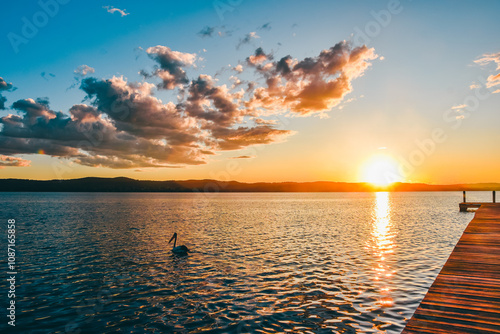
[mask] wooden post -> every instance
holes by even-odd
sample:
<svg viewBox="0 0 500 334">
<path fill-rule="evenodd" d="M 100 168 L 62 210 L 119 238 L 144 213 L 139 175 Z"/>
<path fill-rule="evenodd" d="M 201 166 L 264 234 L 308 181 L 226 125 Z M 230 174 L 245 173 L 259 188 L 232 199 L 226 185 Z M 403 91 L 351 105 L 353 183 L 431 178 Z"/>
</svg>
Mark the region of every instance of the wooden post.
<svg viewBox="0 0 500 334">
<path fill-rule="evenodd" d="M 466 191 L 463 191 L 463 201 L 465 204 L 466 200 Z"/>
<path fill-rule="evenodd" d="M 493 196 L 493 203 L 496 203 L 496 191 L 494 191 L 492 192 Z"/>
</svg>

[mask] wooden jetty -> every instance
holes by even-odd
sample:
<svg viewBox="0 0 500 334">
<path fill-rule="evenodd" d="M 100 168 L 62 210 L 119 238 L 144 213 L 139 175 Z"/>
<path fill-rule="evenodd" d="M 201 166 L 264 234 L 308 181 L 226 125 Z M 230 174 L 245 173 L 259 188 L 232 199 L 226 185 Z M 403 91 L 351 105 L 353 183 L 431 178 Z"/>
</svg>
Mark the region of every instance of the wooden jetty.
<svg viewBox="0 0 500 334">
<path fill-rule="evenodd" d="M 476 212 L 474 217 L 467 227 L 452 253 L 418 308 L 406 326 L 402 333 L 408 334 L 413 333 L 500 333 L 500 203 L 470 203 L 470 205 L 480 204 L 480 208 Z"/>
<path fill-rule="evenodd" d="M 459 208 L 460 212 L 464 212 L 468 211 L 469 208 L 478 208 L 485 203 L 477 202 L 467 202 L 466 197 L 466 191 L 463 191 L 463 202 L 461 203 L 459 203 Z M 493 191 L 492 194 L 492 202 L 495 203 L 496 203 L 496 191 Z"/>
</svg>

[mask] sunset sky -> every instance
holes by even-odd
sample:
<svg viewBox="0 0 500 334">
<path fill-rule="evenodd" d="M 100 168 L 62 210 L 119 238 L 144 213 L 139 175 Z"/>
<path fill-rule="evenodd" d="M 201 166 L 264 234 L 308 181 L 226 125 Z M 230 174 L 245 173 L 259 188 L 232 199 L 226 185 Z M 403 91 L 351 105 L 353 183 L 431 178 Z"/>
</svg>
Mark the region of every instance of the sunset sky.
<svg viewBox="0 0 500 334">
<path fill-rule="evenodd" d="M 259 1 L 237 0 L 193 1 L 91 1 L 45 0 L 2 3 L 0 18 L 2 25 L 0 78 L 0 178 L 54 179 L 93 176 L 107 177 L 124 176 L 139 179 L 228 179 L 246 182 L 265 181 L 369 181 L 378 168 L 394 181 L 419 182 L 438 184 L 488 182 L 500 181 L 500 1 L 316 1 Z"/>
</svg>

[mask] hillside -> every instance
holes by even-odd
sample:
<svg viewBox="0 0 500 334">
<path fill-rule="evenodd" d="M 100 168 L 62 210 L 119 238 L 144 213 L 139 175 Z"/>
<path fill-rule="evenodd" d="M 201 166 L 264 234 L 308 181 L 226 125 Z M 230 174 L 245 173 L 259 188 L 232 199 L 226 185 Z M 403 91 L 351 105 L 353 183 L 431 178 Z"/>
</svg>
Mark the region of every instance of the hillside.
<svg viewBox="0 0 500 334">
<path fill-rule="evenodd" d="M 500 190 L 500 183 L 433 185 L 418 183 L 396 183 L 386 187 L 378 187 L 365 183 L 330 182 L 326 181 L 310 182 L 245 183 L 234 181 L 200 180 L 168 181 L 149 181 L 137 180 L 123 177 L 109 178 L 88 177 L 79 179 L 57 180 L 0 179 L 0 191 L 5 192 L 355 192 L 378 191 L 460 191 L 464 190 L 473 191 L 483 191 Z"/>
</svg>

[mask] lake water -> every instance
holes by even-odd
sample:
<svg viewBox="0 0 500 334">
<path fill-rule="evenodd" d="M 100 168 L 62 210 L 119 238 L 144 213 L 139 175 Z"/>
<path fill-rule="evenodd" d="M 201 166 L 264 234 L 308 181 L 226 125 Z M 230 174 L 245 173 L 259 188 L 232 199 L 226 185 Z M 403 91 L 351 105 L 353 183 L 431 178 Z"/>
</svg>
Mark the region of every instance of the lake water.
<svg viewBox="0 0 500 334">
<path fill-rule="evenodd" d="M 335 333 L 376 332 L 399 333 L 416 308 L 451 252 L 473 214 L 457 212 L 462 196 L 460 192 L 418 193 L 220 193 L 216 194 L 174 193 L 0 193 L 3 245 L 7 242 L 6 220 L 16 219 L 17 274 L 16 301 L 16 329 L 26 333 L 85 333 L 130 332 L 185 333 Z M 168 242 L 174 231 L 178 233 L 179 243 L 187 246 L 193 251 L 186 257 L 174 255 Z M 491 200 L 488 193 L 469 194 L 471 200 Z M 2 270 L 6 276 L 6 253 L 2 257 Z M 7 306 L 7 295 L 2 292 L 2 309 Z M 6 282 L 3 278 L 0 289 L 7 291 Z M 0 328 L 5 328 L 7 320 L 4 314 Z"/>
</svg>

